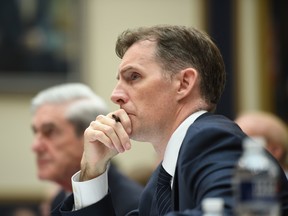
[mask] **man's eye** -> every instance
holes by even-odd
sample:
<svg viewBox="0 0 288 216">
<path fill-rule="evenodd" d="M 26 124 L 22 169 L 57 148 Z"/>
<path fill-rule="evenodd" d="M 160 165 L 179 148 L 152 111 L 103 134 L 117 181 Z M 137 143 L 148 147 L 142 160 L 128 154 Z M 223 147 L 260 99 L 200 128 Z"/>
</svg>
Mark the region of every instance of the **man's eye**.
<svg viewBox="0 0 288 216">
<path fill-rule="evenodd" d="M 134 73 L 131 73 L 130 79 L 133 80 L 135 80 L 141 77 L 140 76 L 138 73 L 132 72 Z"/>
<path fill-rule="evenodd" d="M 58 135 L 59 134 L 59 130 L 53 127 L 49 127 L 42 130 L 43 135 L 47 137 L 47 138 L 51 138 Z"/>
<path fill-rule="evenodd" d="M 53 133 L 54 132 L 53 129 L 46 129 L 48 130 L 43 130 L 43 134 L 47 137 L 50 137 Z"/>
</svg>

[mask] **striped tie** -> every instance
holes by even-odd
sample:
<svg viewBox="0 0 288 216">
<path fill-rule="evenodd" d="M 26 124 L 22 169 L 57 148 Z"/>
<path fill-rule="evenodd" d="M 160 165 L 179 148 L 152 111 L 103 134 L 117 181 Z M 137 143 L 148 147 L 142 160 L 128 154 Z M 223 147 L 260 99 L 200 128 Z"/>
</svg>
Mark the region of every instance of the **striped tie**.
<svg viewBox="0 0 288 216">
<path fill-rule="evenodd" d="M 159 215 L 163 215 L 171 210 L 171 180 L 172 176 L 168 174 L 165 170 L 161 164 L 161 166 L 159 172 L 157 186 L 157 194 L 156 192 L 157 203 Z"/>
</svg>

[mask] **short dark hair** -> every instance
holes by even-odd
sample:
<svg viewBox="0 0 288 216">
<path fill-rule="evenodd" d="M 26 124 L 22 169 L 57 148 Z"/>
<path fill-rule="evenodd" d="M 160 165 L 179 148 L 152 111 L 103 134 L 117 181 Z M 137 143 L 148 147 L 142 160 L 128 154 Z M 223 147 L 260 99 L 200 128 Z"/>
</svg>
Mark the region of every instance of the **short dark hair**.
<svg viewBox="0 0 288 216">
<path fill-rule="evenodd" d="M 156 41 L 156 51 L 155 55 L 164 70 L 169 72 L 173 75 L 183 69 L 191 67 L 198 71 L 200 78 L 200 90 L 202 96 L 212 109 L 214 110 L 224 90 L 226 79 L 226 75 L 224 63 L 221 53 L 210 37 L 204 32 L 191 27 L 180 26 L 176 25 L 157 25 L 150 27 L 142 27 L 135 29 L 128 29 L 118 36 L 115 50 L 117 55 L 122 59 L 125 53 L 134 43 L 145 40 Z"/>
</svg>

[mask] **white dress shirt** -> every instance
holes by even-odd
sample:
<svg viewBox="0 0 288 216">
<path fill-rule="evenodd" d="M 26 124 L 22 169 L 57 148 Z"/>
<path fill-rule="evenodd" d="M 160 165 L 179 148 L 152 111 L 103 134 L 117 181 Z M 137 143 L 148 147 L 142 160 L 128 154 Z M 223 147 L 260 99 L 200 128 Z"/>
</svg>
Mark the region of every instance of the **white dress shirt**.
<svg viewBox="0 0 288 216">
<path fill-rule="evenodd" d="M 95 203 L 99 201 L 107 195 L 108 191 L 108 169 L 104 173 L 96 178 L 89 180 L 90 181 L 79 182 L 80 171 L 72 176 L 72 184 L 74 196 L 74 209 L 77 210 L 86 207 Z M 184 138 L 189 127 L 199 116 L 203 114 L 208 111 L 199 111 L 194 113 L 184 120 L 174 132 L 171 137 L 168 143 L 165 151 L 164 158 L 162 164 L 165 170 L 172 176 L 172 180 L 171 185 L 172 185 L 174 173 L 176 168 L 176 163 L 178 158 L 178 154 Z"/>
<path fill-rule="evenodd" d="M 194 113 L 184 120 L 173 133 L 166 147 L 164 158 L 162 164 L 163 168 L 172 176 L 171 187 L 173 184 L 173 179 L 176 167 L 179 151 L 185 136 L 189 127 L 199 116 L 203 114 L 208 111 L 199 111 L 195 113 Z"/>
</svg>

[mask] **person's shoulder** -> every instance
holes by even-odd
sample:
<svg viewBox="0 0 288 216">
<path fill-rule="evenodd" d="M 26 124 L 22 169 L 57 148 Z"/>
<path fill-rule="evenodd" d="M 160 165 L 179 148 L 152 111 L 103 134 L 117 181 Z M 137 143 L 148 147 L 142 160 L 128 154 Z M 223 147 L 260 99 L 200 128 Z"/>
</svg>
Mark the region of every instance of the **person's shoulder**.
<svg viewBox="0 0 288 216">
<path fill-rule="evenodd" d="M 210 113 L 205 113 L 197 118 L 193 124 L 190 126 L 196 128 L 203 130 L 209 130 L 214 129 L 218 131 L 219 130 L 234 130 L 234 132 L 240 132 L 241 130 L 240 128 L 234 121 L 223 115 L 216 114 Z"/>
<path fill-rule="evenodd" d="M 199 155 L 210 155 L 209 158 L 213 153 L 218 159 L 218 155 L 223 156 L 223 149 L 225 149 L 225 154 L 232 155 L 233 159 L 234 160 L 238 158 L 242 151 L 242 140 L 246 136 L 238 126 L 231 120 L 223 115 L 219 115 L 206 113 L 201 116 L 189 127 L 185 137 L 182 145 L 180 154 L 184 161 L 190 157 L 199 158 Z"/>
<path fill-rule="evenodd" d="M 213 114 L 209 113 L 205 113 L 196 119 L 193 124 L 190 125 L 186 134 L 185 139 L 188 142 L 194 143 L 193 146 L 199 145 L 199 146 L 203 147 L 210 144 L 214 145 L 216 143 L 221 143 L 221 145 L 230 145 L 230 142 L 236 143 L 240 144 L 242 142 L 243 138 L 247 136 L 240 128 L 235 122 L 226 117 L 222 115 Z"/>
<path fill-rule="evenodd" d="M 215 122 L 215 120 L 219 121 L 220 122 L 231 122 L 229 123 L 233 122 L 232 120 L 225 116 L 220 114 L 216 114 L 209 112 L 207 112 L 203 114 L 198 117 L 195 121 L 195 122 L 199 122 L 203 121 L 208 122 Z"/>
</svg>

